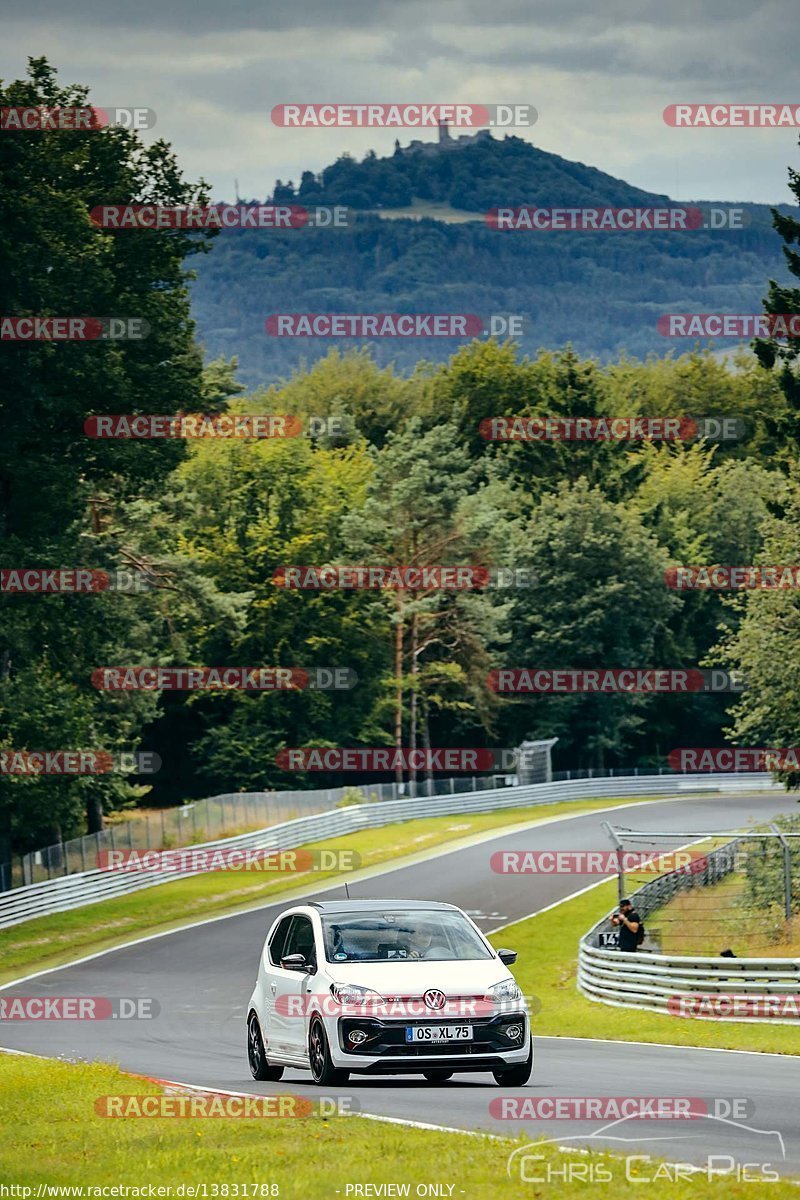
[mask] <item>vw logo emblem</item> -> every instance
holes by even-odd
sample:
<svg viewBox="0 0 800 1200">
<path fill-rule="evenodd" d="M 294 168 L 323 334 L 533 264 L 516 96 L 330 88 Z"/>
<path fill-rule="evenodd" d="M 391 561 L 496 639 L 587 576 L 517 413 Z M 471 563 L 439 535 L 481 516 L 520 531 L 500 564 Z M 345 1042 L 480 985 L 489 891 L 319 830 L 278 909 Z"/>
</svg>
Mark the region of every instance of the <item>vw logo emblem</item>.
<svg viewBox="0 0 800 1200">
<path fill-rule="evenodd" d="M 431 1009 L 440 1009 L 444 1007 L 446 1002 L 445 994 L 441 991 L 432 989 L 424 993 L 423 998 L 425 1005 Z"/>
</svg>

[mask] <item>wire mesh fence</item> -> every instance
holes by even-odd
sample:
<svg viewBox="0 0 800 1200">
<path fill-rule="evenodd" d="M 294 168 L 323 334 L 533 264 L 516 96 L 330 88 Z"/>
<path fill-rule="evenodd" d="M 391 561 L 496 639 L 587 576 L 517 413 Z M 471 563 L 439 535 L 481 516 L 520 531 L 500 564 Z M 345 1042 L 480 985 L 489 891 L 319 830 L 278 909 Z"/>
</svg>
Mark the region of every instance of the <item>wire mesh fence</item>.
<svg viewBox="0 0 800 1200">
<path fill-rule="evenodd" d="M 629 894 L 648 931 L 644 948 L 671 954 L 745 956 L 772 954 L 800 957 L 800 817 L 783 817 L 764 828 L 729 835 L 711 834 L 695 838 L 689 846 L 690 833 L 648 834 L 614 828 L 619 854 L 634 846 L 640 853 L 662 851 L 670 837 L 681 843 L 681 851 L 673 850 L 670 857 L 685 860 L 640 886 L 641 876 L 636 870 L 619 876 L 619 892 Z M 601 930 L 593 944 L 607 948 L 613 940 Z"/>
</svg>

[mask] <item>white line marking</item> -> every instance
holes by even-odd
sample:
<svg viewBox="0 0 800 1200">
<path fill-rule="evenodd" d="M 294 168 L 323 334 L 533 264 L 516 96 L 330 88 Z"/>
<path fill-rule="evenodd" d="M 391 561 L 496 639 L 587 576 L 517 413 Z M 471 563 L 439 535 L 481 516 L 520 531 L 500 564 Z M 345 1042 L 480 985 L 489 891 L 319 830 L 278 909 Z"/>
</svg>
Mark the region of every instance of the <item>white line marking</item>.
<svg viewBox="0 0 800 1200">
<path fill-rule="evenodd" d="M 718 1047 L 706 1047 L 656 1042 L 644 1042 L 628 1040 L 600 1039 L 583 1037 L 572 1035 L 548 1035 L 533 1033 L 536 1040 L 547 1040 L 589 1042 L 594 1044 L 623 1045 L 696 1051 L 707 1053 L 740 1054 L 774 1057 L 785 1060 L 791 1060 L 800 1056 L 786 1053 L 736 1049 Z"/>
<path fill-rule="evenodd" d="M 515 1140 L 489 1134 L 477 1130 L 466 1130 L 455 1127 L 449 1127 L 401 1118 L 361 1112 L 354 1112 L 340 1115 L 359 1117 L 388 1123 L 405 1125 L 417 1128 L 445 1132 L 460 1133 L 492 1140 L 508 1141 Z M 184 1083 L 151 1076 L 143 1076 L 157 1084 L 183 1088 L 193 1091 L 248 1098 L 262 1098 L 266 1093 L 255 1093 L 229 1090 L 213 1086 L 205 1087 L 201 1085 Z M 314 1096 L 302 1098 L 309 1099 L 313 1102 Z M 276 1093 L 280 1094 L 295 1094 L 293 1093 Z"/>
</svg>

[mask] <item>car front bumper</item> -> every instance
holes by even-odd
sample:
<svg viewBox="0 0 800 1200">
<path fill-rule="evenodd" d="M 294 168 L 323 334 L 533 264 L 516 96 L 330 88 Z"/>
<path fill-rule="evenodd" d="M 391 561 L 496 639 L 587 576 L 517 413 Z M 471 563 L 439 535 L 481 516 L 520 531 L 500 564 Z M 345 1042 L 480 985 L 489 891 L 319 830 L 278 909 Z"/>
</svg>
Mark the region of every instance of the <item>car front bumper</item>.
<svg viewBox="0 0 800 1200">
<path fill-rule="evenodd" d="M 524 1011 L 487 1018 L 473 1018 L 451 1023 L 473 1026 L 473 1040 L 435 1044 L 406 1042 L 406 1025 L 436 1025 L 436 1020 L 384 1020 L 368 1017 L 340 1017 L 335 1020 L 335 1035 L 329 1038 L 332 1057 L 337 1066 L 357 1072 L 370 1073 L 417 1073 L 430 1069 L 445 1069 L 449 1071 L 491 1071 L 522 1063 L 527 1059 L 530 1039 L 530 1023 Z M 358 1046 L 349 1041 L 349 1034 L 354 1031 L 365 1033 L 366 1037 Z M 518 1036 L 512 1036 L 514 1029 L 519 1030 Z"/>
</svg>

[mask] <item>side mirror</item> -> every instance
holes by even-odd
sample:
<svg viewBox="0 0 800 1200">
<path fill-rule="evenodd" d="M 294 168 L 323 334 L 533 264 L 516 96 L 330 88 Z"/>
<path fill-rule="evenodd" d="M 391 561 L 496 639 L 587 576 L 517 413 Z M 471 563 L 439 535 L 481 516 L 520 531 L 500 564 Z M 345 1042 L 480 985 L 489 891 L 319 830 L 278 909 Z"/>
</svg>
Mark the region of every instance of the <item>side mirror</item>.
<svg viewBox="0 0 800 1200">
<path fill-rule="evenodd" d="M 517 958 L 517 952 L 509 949 L 498 949 L 497 952 L 498 956 L 503 963 L 510 966 L 516 962 Z"/>
<path fill-rule="evenodd" d="M 306 972 L 309 968 L 305 956 L 301 953 L 293 953 L 281 958 L 280 963 L 282 968 L 289 970 Z"/>
</svg>

